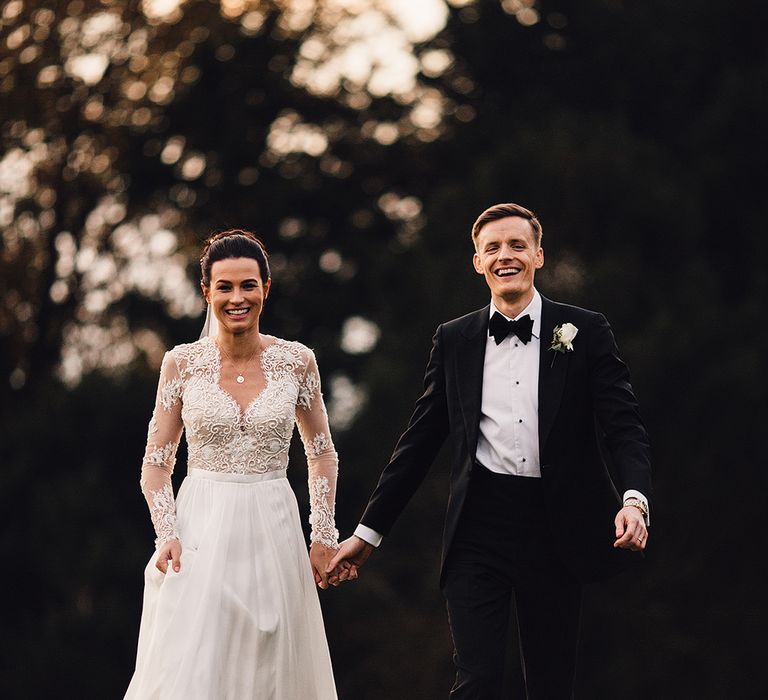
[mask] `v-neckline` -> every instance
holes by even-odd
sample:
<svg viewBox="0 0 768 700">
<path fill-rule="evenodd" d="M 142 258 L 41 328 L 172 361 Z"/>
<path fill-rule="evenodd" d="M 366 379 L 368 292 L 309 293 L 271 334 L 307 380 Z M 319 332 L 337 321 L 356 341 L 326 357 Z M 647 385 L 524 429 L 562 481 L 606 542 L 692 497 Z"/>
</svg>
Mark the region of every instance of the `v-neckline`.
<svg viewBox="0 0 768 700">
<path fill-rule="evenodd" d="M 259 354 L 259 366 L 265 379 L 265 383 L 262 389 L 243 407 L 233 394 L 224 388 L 221 384 L 222 352 L 215 340 L 209 336 L 217 354 L 218 361 L 215 384 L 216 388 L 230 400 L 237 409 L 240 423 L 244 422 L 246 416 L 251 408 L 266 392 L 270 384 L 270 380 L 264 368 L 263 359 L 264 354 L 273 346 L 277 344 L 278 338 L 264 347 Z"/>
</svg>

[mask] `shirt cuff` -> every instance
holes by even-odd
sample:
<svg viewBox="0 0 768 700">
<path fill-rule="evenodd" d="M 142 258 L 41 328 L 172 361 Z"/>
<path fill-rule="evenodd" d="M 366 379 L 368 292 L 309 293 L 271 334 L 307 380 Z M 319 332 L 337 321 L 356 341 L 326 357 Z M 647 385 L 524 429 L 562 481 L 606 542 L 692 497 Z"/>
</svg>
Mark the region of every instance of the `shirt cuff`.
<svg viewBox="0 0 768 700">
<path fill-rule="evenodd" d="M 374 530 L 360 523 L 354 531 L 354 535 L 358 537 L 374 547 L 378 547 L 381 543 L 383 539 L 382 535 Z"/>
<path fill-rule="evenodd" d="M 648 514 L 645 518 L 645 523 L 647 527 L 650 525 L 650 515 L 649 504 L 647 498 L 639 491 L 631 489 L 624 492 L 623 497 L 623 503 L 629 498 L 636 498 L 642 501 L 646 508 Z"/>
</svg>

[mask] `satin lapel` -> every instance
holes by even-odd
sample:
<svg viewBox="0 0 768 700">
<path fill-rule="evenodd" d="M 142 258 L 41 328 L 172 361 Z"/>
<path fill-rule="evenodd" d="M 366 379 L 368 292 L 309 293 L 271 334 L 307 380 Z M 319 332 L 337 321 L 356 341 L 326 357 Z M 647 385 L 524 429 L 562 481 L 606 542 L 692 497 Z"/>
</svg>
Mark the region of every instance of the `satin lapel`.
<svg viewBox="0 0 768 700">
<path fill-rule="evenodd" d="M 478 437 L 482 393 L 483 371 L 489 308 L 486 306 L 469 317 L 465 326 L 460 330 L 459 343 L 455 357 L 456 361 L 454 369 L 458 387 L 459 401 L 466 432 L 469 454 L 474 456 Z"/>
<path fill-rule="evenodd" d="M 559 316 L 556 305 L 542 296 L 542 320 L 540 334 L 540 357 L 538 394 L 539 404 L 538 410 L 539 418 L 539 445 L 540 455 L 544 455 L 544 449 L 559 408 L 563 392 L 569 359 L 569 355 L 549 350 L 555 326 L 562 324 L 563 320 Z"/>
</svg>

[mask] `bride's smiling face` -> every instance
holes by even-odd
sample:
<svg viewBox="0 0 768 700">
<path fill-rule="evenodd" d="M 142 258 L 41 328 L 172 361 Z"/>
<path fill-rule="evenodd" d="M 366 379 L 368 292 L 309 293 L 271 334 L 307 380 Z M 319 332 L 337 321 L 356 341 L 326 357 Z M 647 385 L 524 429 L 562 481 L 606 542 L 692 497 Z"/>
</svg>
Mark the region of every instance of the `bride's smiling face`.
<svg viewBox="0 0 768 700">
<path fill-rule="evenodd" d="M 239 334 L 258 327 L 258 321 L 268 294 L 271 280 L 262 281 L 258 262 L 253 258 L 242 257 L 225 259 L 214 262 L 211 268 L 211 280 L 210 287 L 203 286 L 203 293 L 222 329 L 231 333 Z"/>
</svg>

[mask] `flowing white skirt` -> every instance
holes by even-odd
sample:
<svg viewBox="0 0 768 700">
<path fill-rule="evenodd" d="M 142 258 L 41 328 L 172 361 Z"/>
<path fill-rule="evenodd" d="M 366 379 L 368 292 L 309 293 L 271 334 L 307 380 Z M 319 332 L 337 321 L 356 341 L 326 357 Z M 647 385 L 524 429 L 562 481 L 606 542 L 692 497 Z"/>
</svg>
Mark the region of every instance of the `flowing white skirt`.
<svg viewBox="0 0 768 700">
<path fill-rule="evenodd" d="M 177 496 L 177 516 L 182 545 L 181 572 L 160 573 L 152 556 L 145 570 L 145 589 L 136 668 L 125 698 L 132 700 L 333 700 L 337 697 L 317 592 L 301 528 L 296 499 L 283 471 L 252 475 L 223 474 L 190 468 Z"/>
</svg>

